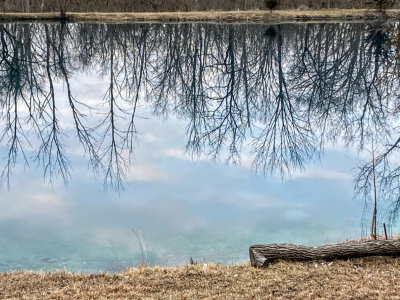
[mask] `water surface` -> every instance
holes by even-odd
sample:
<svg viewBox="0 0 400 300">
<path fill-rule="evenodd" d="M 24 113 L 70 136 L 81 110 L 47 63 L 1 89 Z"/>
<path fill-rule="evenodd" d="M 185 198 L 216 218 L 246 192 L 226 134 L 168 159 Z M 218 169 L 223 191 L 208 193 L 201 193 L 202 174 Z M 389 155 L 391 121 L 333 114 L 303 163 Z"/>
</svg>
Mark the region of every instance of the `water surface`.
<svg viewBox="0 0 400 300">
<path fill-rule="evenodd" d="M 361 194 L 354 198 L 354 177 L 360 174 L 356 185 L 370 187 L 369 165 L 372 145 L 379 160 L 377 166 L 382 199 L 391 191 L 391 198 L 381 204 L 379 223 L 393 221 L 391 212 L 396 211 L 398 166 L 396 159 L 398 128 L 398 24 L 376 23 L 249 25 L 175 24 L 0 24 L 0 98 L 2 139 L 0 145 L 1 168 L 0 225 L 0 271 L 27 269 L 82 271 L 86 272 L 115 271 L 140 264 L 143 258 L 137 238 L 131 229 L 139 230 L 143 238 L 149 264 L 178 265 L 191 261 L 230 264 L 248 262 L 248 246 L 257 243 L 297 243 L 313 245 L 359 237 L 368 230 L 370 214 L 368 204 L 363 214 L 365 197 Z"/>
</svg>

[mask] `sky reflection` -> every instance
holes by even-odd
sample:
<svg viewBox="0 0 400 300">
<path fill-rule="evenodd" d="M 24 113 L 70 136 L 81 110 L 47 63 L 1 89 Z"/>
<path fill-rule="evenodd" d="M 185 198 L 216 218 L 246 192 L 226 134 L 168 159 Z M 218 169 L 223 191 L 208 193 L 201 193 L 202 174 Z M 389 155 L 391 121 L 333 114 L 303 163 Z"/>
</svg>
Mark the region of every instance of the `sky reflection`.
<svg viewBox="0 0 400 300">
<path fill-rule="evenodd" d="M 368 148 L 372 140 L 377 141 L 381 159 L 377 167 L 379 180 L 392 203 L 400 203 L 400 191 L 396 179 L 400 169 L 396 155 L 400 139 L 396 140 L 400 109 L 398 90 L 399 43 L 398 24 L 371 24 L 344 23 L 340 24 L 217 25 L 213 24 L 67 24 L 0 24 L 8 48 L 0 53 L 0 113 L 3 138 L 0 143 L 4 184 L 0 196 L 0 272 L 22 269 L 80 271 L 87 272 L 116 271 L 141 264 L 139 243 L 131 229 L 140 230 L 145 241 L 149 264 L 176 265 L 188 263 L 191 257 L 196 261 L 230 264 L 248 262 L 248 246 L 261 243 L 293 243 L 316 245 L 360 237 L 363 200 L 353 200 L 353 169 L 362 157 L 366 166 L 359 182 L 370 182 L 370 157 L 366 151 L 359 153 L 356 149 Z"/>
<path fill-rule="evenodd" d="M 297 243 L 312 245 L 360 237 L 361 203 L 353 200 L 352 173 L 354 154 L 347 150 L 327 149 L 321 161 L 313 163 L 303 172 L 298 171 L 288 177 L 280 178 L 256 174 L 250 168 L 248 160 L 242 159 L 242 165 L 228 165 L 223 161 L 192 157 L 185 150 L 185 123 L 171 116 L 167 121 L 159 118 L 141 118 L 136 122 L 139 135 L 135 151 L 135 163 L 127 172 L 125 189 L 121 191 L 103 188 L 103 178 L 95 176 L 88 166 L 84 154 L 73 141 L 67 147 L 72 166 L 71 177 L 66 187 L 60 178 L 51 184 L 43 180 L 41 169 L 29 168 L 22 163 L 18 163 L 10 182 L 10 190 L 2 189 L 0 201 L 0 243 L 2 250 L 0 256 L 0 272 L 20 269 L 47 270 L 64 269 L 72 271 L 99 272 L 103 270 L 116 271 L 129 266 L 136 266 L 141 262 L 140 248 L 131 228 L 141 231 L 145 242 L 150 264 L 173 265 L 188 263 L 190 258 L 200 262 L 238 263 L 248 261 L 248 246 L 257 243 Z M 94 84 L 79 85 L 80 79 L 73 82 L 78 86 L 77 90 L 89 99 L 98 99 L 94 85 L 99 84 L 94 80 L 83 80 Z M 144 108 L 139 114 L 148 117 L 148 112 Z"/>
</svg>

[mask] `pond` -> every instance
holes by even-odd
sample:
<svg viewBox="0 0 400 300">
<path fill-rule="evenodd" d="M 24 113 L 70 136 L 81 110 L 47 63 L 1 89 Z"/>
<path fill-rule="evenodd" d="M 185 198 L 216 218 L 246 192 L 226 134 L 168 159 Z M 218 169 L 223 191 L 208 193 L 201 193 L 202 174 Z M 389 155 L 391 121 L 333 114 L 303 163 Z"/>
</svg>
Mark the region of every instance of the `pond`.
<svg viewBox="0 0 400 300">
<path fill-rule="evenodd" d="M 0 159 L 1 188 L 0 201 L 0 272 L 24 269 L 53 271 L 60 270 L 86 272 L 117 271 L 146 262 L 153 265 L 181 265 L 189 262 L 235 264 L 248 262 L 248 248 L 251 244 L 270 243 L 298 243 L 308 245 L 336 242 L 368 235 L 370 230 L 372 187 L 372 163 L 374 157 L 378 199 L 378 230 L 385 221 L 391 232 L 395 233 L 399 193 L 399 161 L 396 157 L 399 146 L 399 66 L 400 28 L 397 23 L 382 22 L 373 23 L 269 24 L 68 24 L 22 23 L 0 24 Z"/>
</svg>

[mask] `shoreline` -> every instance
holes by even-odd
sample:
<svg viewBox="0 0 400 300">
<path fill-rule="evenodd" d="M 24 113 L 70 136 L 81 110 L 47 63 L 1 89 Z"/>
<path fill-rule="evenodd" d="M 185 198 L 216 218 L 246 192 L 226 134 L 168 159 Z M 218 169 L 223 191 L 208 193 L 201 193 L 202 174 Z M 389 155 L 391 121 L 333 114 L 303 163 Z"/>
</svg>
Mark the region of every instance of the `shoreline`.
<svg viewBox="0 0 400 300">
<path fill-rule="evenodd" d="M 234 22 L 245 23 L 262 23 L 288 21 L 297 21 L 301 22 L 308 21 L 362 21 L 382 19 L 400 20 L 400 9 L 387 10 L 385 15 L 374 10 L 364 9 L 334 9 L 332 10 L 277 10 L 272 12 L 259 10 L 247 11 L 208 11 L 186 12 L 159 12 L 155 13 L 151 12 L 145 13 L 99 13 L 95 12 L 91 13 L 71 12 L 67 13 L 67 22 L 103 22 L 118 23 L 141 22 L 197 22 L 230 23 Z M 62 21 L 58 12 L 52 13 L 0 13 L 0 21 L 4 22 L 27 21 Z"/>
<path fill-rule="evenodd" d="M 400 279 L 400 258 L 378 257 L 371 257 L 362 259 L 341 260 L 329 262 L 318 261 L 297 263 L 280 261 L 264 269 L 257 269 L 249 265 L 225 266 L 211 264 L 207 265 L 189 265 L 178 267 L 144 267 L 129 269 L 120 273 L 85 274 L 62 272 L 51 273 L 22 271 L 7 273 L 0 273 L 0 299 L 146 299 L 330 299 L 347 299 L 351 296 L 358 299 L 397 299 L 400 292 L 400 287 L 397 283 Z"/>
</svg>

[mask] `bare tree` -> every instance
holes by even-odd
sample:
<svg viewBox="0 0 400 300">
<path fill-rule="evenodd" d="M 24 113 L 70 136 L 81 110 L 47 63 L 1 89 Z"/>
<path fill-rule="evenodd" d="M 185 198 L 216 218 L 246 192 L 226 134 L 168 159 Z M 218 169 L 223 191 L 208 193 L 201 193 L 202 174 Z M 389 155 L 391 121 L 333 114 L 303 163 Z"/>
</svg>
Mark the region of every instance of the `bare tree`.
<svg viewBox="0 0 400 300">
<path fill-rule="evenodd" d="M 383 12 L 388 9 L 391 8 L 396 4 L 397 0 L 367 0 L 367 2 L 366 4 L 371 8 L 379 10 L 381 12 Z"/>
<path fill-rule="evenodd" d="M 58 4 L 58 8 L 60 13 L 60 18 L 63 20 L 65 20 L 67 17 L 66 13 L 69 8 L 74 1 L 75 0 L 57 0 Z"/>
<path fill-rule="evenodd" d="M 278 0 L 264 0 L 266 8 L 267 8 L 271 11 L 269 12 L 272 12 L 272 10 L 276 9 L 278 5 Z"/>
<path fill-rule="evenodd" d="M 10 146 L 7 159 L 3 165 L 3 182 L 8 180 L 19 157 L 27 163 L 33 162 L 24 154 L 30 143 L 35 143 L 34 161 L 43 166 L 46 178 L 62 177 L 68 179 L 70 167 L 64 144 L 64 132 L 60 119 L 54 85 L 58 80 L 64 84 L 66 99 L 77 137 L 89 160 L 90 167 L 104 176 L 106 185 L 121 188 L 127 171 L 134 162 L 134 153 L 138 130 L 136 126 L 139 108 L 145 106 L 156 116 L 166 118 L 172 114 L 187 122 L 187 151 L 194 155 L 206 155 L 215 159 L 221 158 L 231 163 L 239 163 L 245 147 L 253 158 L 253 168 L 263 173 L 285 174 L 304 167 L 323 151 L 325 143 L 341 140 L 362 150 L 373 138 L 377 144 L 375 160 L 377 196 L 383 200 L 382 193 L 396 195 L 399 167 L 393 160 L 400 142 L 392 139 L 400 135 L 396 126 L 400 107 L 398 98 L 392 92 L 397 91 L 399 59 L 396 54 L 398 31 L 387 23 L 370 25 L 346 23 L 338 24 L 277 25 L 268 27 L 264 25 L 250 25 L 176 24 L 172 25 L 152 24 L 99 25 L 93 24 L 48 25 L 32 24 L 4 24 L 0 26 L 0 97 L 2 141 Z M 93 70 L 107 82 L 101 107 L 93 108 L 76 98 L 71 79 L 75 73 Z M 362 166 L 357 187 L 363 187 L 372 177 L 370 162 Z M 393 197 L 393 217 L 399 206 L 397 198 Z M 378 209 L 378 222 L 382 210 Z"/>
</svg>

